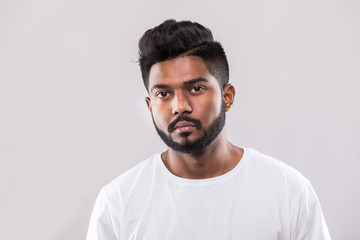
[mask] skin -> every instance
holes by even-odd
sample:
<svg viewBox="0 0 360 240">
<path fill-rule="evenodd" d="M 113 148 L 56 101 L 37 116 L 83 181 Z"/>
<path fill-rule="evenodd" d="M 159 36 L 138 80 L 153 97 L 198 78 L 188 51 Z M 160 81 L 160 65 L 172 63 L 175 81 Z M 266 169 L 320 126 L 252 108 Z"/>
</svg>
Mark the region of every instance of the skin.
<svg viewBox="0 0 360 240">
<path fill-rule="evenodd" d="M 235 93 L 235 89 L 230 83 L 222 89 L 215 77 L 210 74 L 205 64 L 201 58 L 196 56 L 184 56 L 156 63 L 150 69 L 148 90 L 150 95 L 145 100 L 148 108 L 153 117 L 154 121 L 158 128 L 164 132 L 175 141 L 182 144 L 189 140 L 191 142 L 204 135 L 204 129 L 207 129 L 220 113 L 222 100 L 225 102 L 225 112 L 229 111 L 234 101 Z M 165 165 L 174 175 L 185 178 L 194 179 L 201 179 L 215 177 L 224 174 L 234 168 L 240 160 L 243 154 L 243 149 L 235 146 L 229 142 L 226 136 L 225 128 L 223 128 L 219 135 L 202 151 L 196 154 L 182 153 L 170 148 L 161 155 L 163 161 Z M 169 133 L 167 129 L 169 124 L 176 119 L 180 115 L 185 115 L 200 120 L 202 124 L 202 128 L 198 129 L 191 123 L 182 122 L 182 126 Z M 186 137 L 179 135 L 184 132 L 188 133 Z"/>
</svg>

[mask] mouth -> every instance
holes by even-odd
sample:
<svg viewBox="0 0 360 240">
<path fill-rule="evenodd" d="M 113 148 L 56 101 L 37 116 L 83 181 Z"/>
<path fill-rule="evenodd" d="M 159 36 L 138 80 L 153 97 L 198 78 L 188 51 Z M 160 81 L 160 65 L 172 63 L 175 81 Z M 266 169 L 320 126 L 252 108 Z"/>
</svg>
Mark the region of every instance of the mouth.
<svg viewBox="0 0 360 240">
<path fill-rule="evenodd" d="M 179 121 L 174 127 L 174 131 L 176 131 L 180 133 L 184 132 L 188 132 L 194 130 L 196 127 L 197 126 L 193 123 L 185 121 Z"/>
<path fill-rule="evenodd" d="M 168 125 L 168 132 L 170 133 L 174 131 L 183 132 L 188 132 L 193 130 L 194 129 L 201 129 L 201 123 L 198 119 L 194 119 L 187 116 L 180 116 Z"/>
</svg>

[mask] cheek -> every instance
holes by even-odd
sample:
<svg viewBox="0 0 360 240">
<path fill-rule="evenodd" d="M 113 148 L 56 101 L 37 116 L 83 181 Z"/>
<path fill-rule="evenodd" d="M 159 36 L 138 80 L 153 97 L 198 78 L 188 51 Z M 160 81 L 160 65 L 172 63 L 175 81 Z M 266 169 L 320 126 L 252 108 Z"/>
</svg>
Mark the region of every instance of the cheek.
<svg viewBox="0 0 360 240">
<path fill-rule="evenodd" d="M 201 101 L 198 107 L 199 107 L 200 111 L 200 117 L 205 125 L 208 125 L 212 123 L 215 118 L 219 115 L 221 108 L 221 98 L 217 97 L 216 98 L 215 100 L 214 98 L 210 101 Z"/>
<path fill-rule="evenodd" d="M 155 107 L 153 107 L 152 110 L 153 118 L 155 122 L 158 126 L 158 127 L 166 125 L 166 127 L 169 123 L 169 119 L 171 118 L 170 113 L 169 115 L 165 109 L 166 108 L 162 108 L 157 106 Z"/>
</svg>

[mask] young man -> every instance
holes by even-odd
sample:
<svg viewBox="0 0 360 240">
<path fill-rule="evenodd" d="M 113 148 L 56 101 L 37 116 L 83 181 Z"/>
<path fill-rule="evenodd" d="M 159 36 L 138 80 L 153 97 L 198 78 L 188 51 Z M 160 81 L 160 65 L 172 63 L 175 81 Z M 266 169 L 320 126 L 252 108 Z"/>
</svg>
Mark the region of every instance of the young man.
<svg viewBox="0 0 360 240">
<path fill-rule="evenodd" d="M 149 95 L 145 100 L 152 117 L 156 130 L 168 147 L 165 152 L 157 154 L 124 173 L 103 188 L 98 197 L 93 211 L 87 236 L 87 240 L 123 240 L 127 239 L 176 240 L 192 239 L 207 240 L 243 239 L 252 240 L 278 239 L 293 240 L 318 240 L 330 238 L 317 198 L 308 180 L 295 170 L 281 162 L 251 149 L 236 147 L 227 140 L 224 126 L 226 112 L 230 110 L 235 96 L 235 88 L 228 83 L 229 77 L 228 63 L 223 49 L 219 43 L 214 41 L 210 30 L 197 23 L 169 20 L 156 27 L 145 32 L 139 43 L 140 63 L 144 83 Z"/>
</svg>

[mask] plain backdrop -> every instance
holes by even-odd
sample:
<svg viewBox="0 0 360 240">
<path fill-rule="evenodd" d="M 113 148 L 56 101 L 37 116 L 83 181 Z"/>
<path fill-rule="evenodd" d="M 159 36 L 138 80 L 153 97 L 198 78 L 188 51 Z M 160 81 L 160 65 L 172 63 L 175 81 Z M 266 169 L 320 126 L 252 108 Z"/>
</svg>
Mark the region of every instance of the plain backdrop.
<svg viewBox="0 0 360 240">
<path fill-rule="evenodd" d="M 230 64 L 230 81 L 237 89 L 235 104 L 227 116 L 226 128 L 229 139 L 236 145 L 253 148 L 272 156 L 296 168 L 311 181 L 319 197 L 328 226 L 333 239 L 347 240 L 360 239 L 359 217 L 360 187 L 360 95 L 360 2 L 356 0 L 307 0 L 299 1 L 281 0 L 195 1 L 135 0 L 131 1 L 97 0 L 0 0 L 0 238 L 8 240 L 23 239 L 50 240 L 84 239 L 94 201 L 101 187 L 126 170 L 149 157 L 156 152 L 164 151 L 166 147 L 156 133 L 144 100 L 146 94 L 137 62 L 137 43 L 143 32 L 170 18 L 197 21 L 211 29 L 216 39 L 223 44 Z"/>
</svg>

